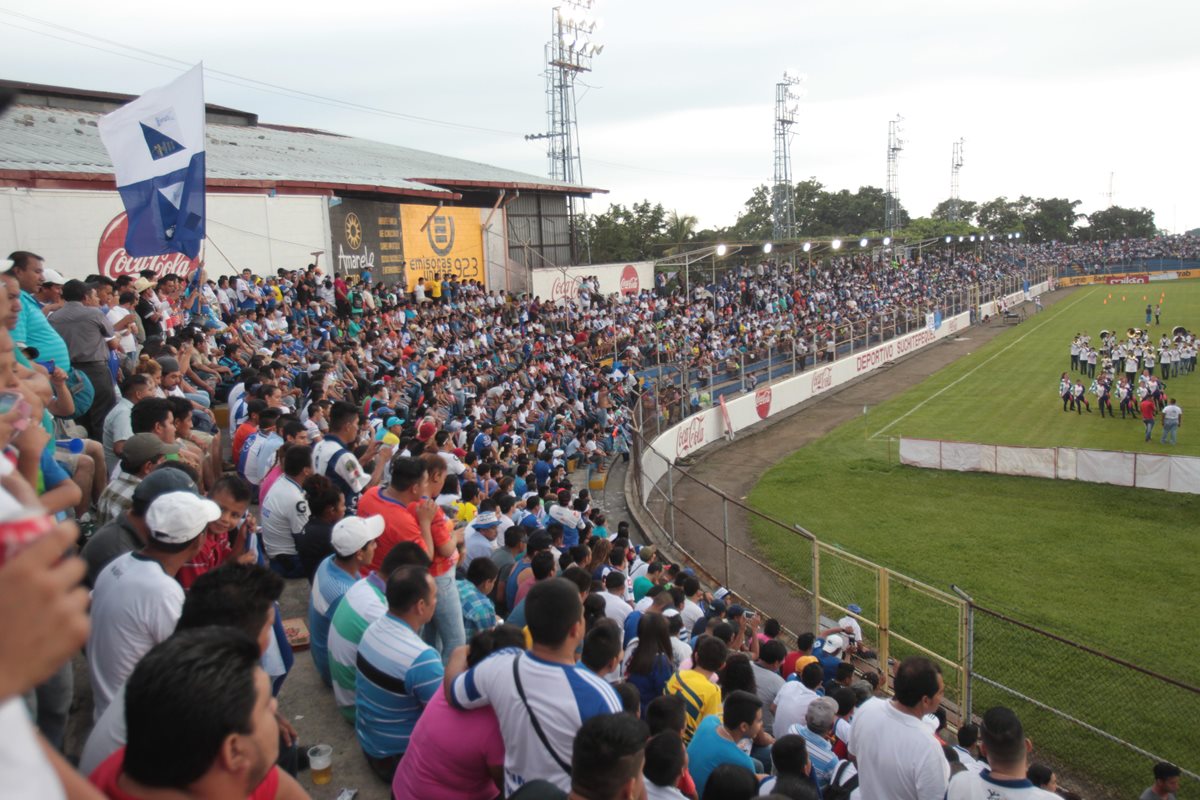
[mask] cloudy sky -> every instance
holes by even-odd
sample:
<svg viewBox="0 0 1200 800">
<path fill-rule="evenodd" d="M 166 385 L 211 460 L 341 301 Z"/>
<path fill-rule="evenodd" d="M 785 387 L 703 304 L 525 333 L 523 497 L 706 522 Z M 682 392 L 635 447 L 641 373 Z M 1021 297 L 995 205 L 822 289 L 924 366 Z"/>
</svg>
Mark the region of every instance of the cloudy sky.
<svg viewBox="0 0 1200 800">
<path fill-rule="evenodd" d="M 923 216 L 949 194 L 952 141 L 966 138 L 961 196 L 982 201 L 999 195 L 1070 196 L 1085 212 L 1106 206 L 1110 182 L 1117 205 L 1152 207 L 1160 227 L 1180 231 L 1200 226 L 1200 168 L 1195 154 L 1200 78 L 1200 3 L 1171 0 L 1142 4 L 1104 0 L 899 0 L 803 0 L 750 2 L 595 0 L 596 40 L 606 46 L 578 94 L 585 184 L 610 189 L 590 209 L 647 199 L 699 217 L 702 227 L 731 224 L 755 185 L 772 181 L 774 85 L 787 68 L 808 75 L 792 146 L 794 180 L 814 176 L 833 189 L 885 184 L 888 120 L 903 116 L 900 197 L 911 213 Z M 263 121 L 316 127 L 543 174 L 548 171 L 543 144 L 522 137 L 546 129 L 543 44 L 549 39 L 554 0 L 464 0 L 321 3 L 212 0 L 200 6 L 130 0 L 119 6 L 74 0 L 0 1 L 0 77 L 133 94 L 173 78 L 187 62 L 284 88 L 268 88 L 209 72 L 207 101 L 256 112 Z M 297 94 L 286 89 L 371 107 L 371 112 Z"/>
</svg>

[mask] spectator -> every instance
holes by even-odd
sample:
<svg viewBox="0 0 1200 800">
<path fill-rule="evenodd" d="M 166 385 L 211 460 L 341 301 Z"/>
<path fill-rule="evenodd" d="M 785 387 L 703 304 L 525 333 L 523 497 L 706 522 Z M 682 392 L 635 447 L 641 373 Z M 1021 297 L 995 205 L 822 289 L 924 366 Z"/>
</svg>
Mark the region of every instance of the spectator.
<svg viewBox="0 0 1200 800">
<path fill-rule="evenodd" d="M 619 680 L 619 670 L 622 660 L 621 631 L 611 619 L 600 618 L 588 630 L 581 650 L 580 665 L 595 675 L 612 683 Z"/>
<path fill-rule="evenodd" d="M 668 622 L 664 616 L 658 613 L 647 613 L 642 616 L 638 628 L 638 637 L 628 646 L 629 654 L 624 670 L 625 679 L 632 683 L 638 690 L 641 698 L 640 709 L 643 714 L 647 706 L 654 698 L 662 695 L 675 669 Z"/>
<path fill-rule="evenodd" d="M 367 473 L 351 449 L 358 443 L 360 430 L 360 418 L 358 408 L 348 402 L 338 401 L 330 410 L 328 431 L 314 449 L 313 455 L 315 472 L 328 478 L 343 492 L 348 513 L 356 513 L 358 500 L 364 490 L 378 483 L 383 467 L 382 460 L 373 474 Z M 363 458 L 368 460 L 378 447 L 378 442 L 371 441 Z"/>
<path fill-rule="evenodd" d="M 1157 762 L 1153 768 L 1154 783 L 1143 792 L 1139 800 L 1176 800 L 1176 795 L 1178 791 L 1182 772 L 1179 767 L 1167 762 Z"/>
<path fill-rule="evenodd" d="M 786 682 L 779 671 L 787 654 L 785 645 L 776 639 L 771 639 L 760 644 L 759 657 L 753 664 L 756 691 L 763 703 L 764 729 L 772 733 L 775 729 L 775 719 L 774 710 L 776 698 Z"/>
<path fill-rule="evenodd" d="M 989 766 L 980 772 L 964 771 L 954 776 L 946 793 L 947 800 L 966 800 L 979 797 L 1004 797 L 1017 796 L 1034 800 L 1052 800 L 1058 795 L 1035 787 L 1027 777 L 1027 756 L 1033 746 L 1025 736 L 1022 725 L 1014 712 L 1004 707 L 993 707 L 983 714 L 981 727 L 981 751 L 987 760 Z"/>
<path fill-rule="evenodd" d="M 777 735 L 785 734 L 795 726 L 804 724 L 807 709 L 811 702 L 821 695 L 821 681 L 823 674 L 823 669 L 817 661 L 811 661 L 802 669 L 799 681 L 787 681 L 777 694 L 774 703 L 774 723 L 773 732 Z"/>
<path fill-rule="evenodd" d="M 118 515 L 115 520 L 98 529 L 83 548 L 81 555 L 87 564 L 85 583 L 88 587 L 94 587 L 96 579 L 104 568 L 118 556 L 142 549 L 149 537 L 145 519 L 147 511 L 152 501 L 161 494 L 177 491 L 197 492 L 195 484 L 191 477 L 174 463 L 169 462 L 156 469 L 140 482 L 133 492 L 129 509 Z"/>
<path fill-rule="evenodd" d="M 646 745 L 644 772 L 647 800 L 686 800 L 686 796 L 677 787 L 682 775 L 685 774 L 686 754 L 681 737 L 674 731 L 666 730 L 651 736 Z"/>
<path fill-rule="evenodd" d="M 463 614 L 463 623 L 465 634 L 469 640 L 479 633 L 495 627 L 497 620 L 496 610 L 489 596 L 495 585 L 499 570 L 490 558 L 480 558 L 471 562 L 467 570 L 466 579 L 457 579 L 456 585 Z"/>
<path fill-rule="evenodd" d="M 308 615 L 311 654 L 319 676 L 326 686 L 333 686 L 330 672 L 328 643 L 330 626 L 338 604 L 347 591 L 360 579 L 373 559 L 382 530 L 382 524 L 379 518 L 346 517 L 333 525 L 329 543 L 334 552 L 321 562 L 314 575 L 310 592 Z M 340 504 L 342 495 L 334 489 L 333 495 Z M 323 481 L 328 481 L 320 476 L 314 476 Z"/>
<path fill-rule="evenodd" d="M 761 783 L 760 794 L 770 794 L 779 780 L 792 780 L 814 786 L 811 776 L 812 767 L 809 761 L 807 740 L 803 736 L 792 734 L 786 734 L 777 738 L 771 748 L 771 752 L 774 775 Z"/>
<path fill-rule="evenodd" d="M 694 664 L 692 669 L 678 669 L 668 682 L 666 689 L 667 694 L 678 694 L 683 698 L 686 712 L 686 723 L 683 735 L 684 742 L 689 744 L 704 717 L 721 713 L 721 692 L 714 682 L 714 676 L 725 664 L 728 654 L 728 648 L 724 642 L 712 636 L 702 636 L 697 642 L 694 652 Z"/>
<path fill-rule="evenodd" d="M 602 594 L 606 605 L 606 616 L 615 621 L 618 625 L 623 626 L 625 619 L 631 613 L 632 608 L 625 598 L 627 578 L 621 571 L 613 570 L 606 575 L 604 579 L 605 590 Z"/>
<path fill-rule="evenodd" d="M 494 797 L 503 787 L 505 748 L 496 714 L 490 706 L 462 711 L 448 704 L 445 691 L 437 691 L 427 703 L 412 733 L 402 768 L 396 771 L 392 786 L 395 800 L 424 800 L 435 797 L 445 800 L 477 800 Z M 468 642 L 467 668 L 475 667 L 493 653 L 511 648 L 522 649 L 525 642 L 523 633 L 513 625 L 504 625 L 475 634 Z"/>
<path fill-rule="evenodd" d="M 1027 777 L 1034 787 L 1053 793 L 1057 793 L 1057 776 L 1049 766 L 1038 763 L 1029 764 L 1027 771 Z"/>
<path fill-rule="evenodd" d="M 159 495 L 150 505 L 145 518 L 147 539 L 140 551 L 116 557 L 99 575 L 93 592 L 91 613 L 93 626 L 87 649 L 88 664 L 93 688 L 94 719 L 98 719 L 140 659 L 155 645 L 166 639 L 174 629 L 183 605 L 184 593 L 174 577 L 183 564 L 199 552 L 207 524 L 221 516 L 217 505 L 190 492 L 178 491 Z"/>
<path fill-rule="evenodd" d="M 236 560 L 246 563 L 255 563 L 257 552 L 249 543 L 252 521 L 247 519 L 247 511 L 251 498 L 250 487 L 238 477 L 231 475 L 219 479 L 209 493 L 209 498 L 220 508 L 220 516 L 208 524 L 201 551 L 178 571 L 177 579 L 187 590 L 199 576 L 231 560 Z"/>
<path fill-rule="evenodd" d="M 102 311 L 95 289 L 90 289 L 81 281 L 67 281 L 62 287 L 63 306 L 50 319 L 50 324 L 66 344 L 71 357 L 71 367 L 88 376 L 95 394 L 82 420 L 90 438 L 100 440 L 104 433 L 104 420 L 116 402 L 112 373 L 108 367 L 108 355 L 120 347 L 113 325 Z"/>
<path fill-rule="evenodd" d="M 344 495 L 323 475 L 310 475 L 303 483 L 305 498 L 310 514 L 296 549 L 308 578 L 312 583 L 319 564 L 335 552 L 332 543 L 332 534 L 335 523 L 345 518 Z"/>
<path fill-rule="evenodd" d="M 886 797 L 898 800 L 935 800 L 945 795 L 949 772 L 949 766 L 939 746 L 922 719 L 941 705 L 944 687 L 940 669 L 936 663 L 925 658 L 915 656 L 904 659 L 897 668 L 894 683 L 895 695 L 891 701 L 865 704 L 857 711 L 848 751 L 856 760 L 860 781 L 860 790 L 864 799 Z"/>
<path fill-rule="evenodd" d="M 811 652 L 816 640 L 815 634 L 804 632 L 797 637 L 797 649 L 788 653 L 781 667 L 781 676 L 788 680 L 793 674 L 799 675 L 807 664 L 816 662 L 817 658 Z"/>
<path fill-rule="evenodd" d="M 380 568 L 354 584 L 345 592 L 333 613 L 329 631 L 329 662 L 335 701 L 344 718 L 354 723 L 358 646 L 368 626 L 387 612 L 385 591 L 388 579 L 394 571 L 406 565 L 428 566 L 429 558 L 420 547 L 410 542 L 403 542 L 395 546 L 384 558 Z M 361 518 L 368 529 L 362 533 L 377 537 L 383 522 L 377 517 Z"/>
<path fill-rule="evenodd" d="M 123 453 L 124 443 L 133 435 L 131 415 L 135 405 L 142 400 L 152 396 L 153 388 L 151 378 L 144 374 L 133 374 L 125 378 L 121 385 L 121 396 L 105 418 L 103 426 L 102 441 L 107 474 L 111 474 L 116 468 Z"/>
<path fill-rule="evenodd" d="M 230 564 L 200 577 L 187 594 L 180 617 L 172 636 L 194 629 L 215 626 L 227 626 L 241 631 L 258 642 L 260 651 L 265 653 L 272 637 L 276 603 L 282 594 L 284 586 L 283 581 L 269 570 L 258 565 Z M 80 760 L 80 772 L 90 774 L 106 759 L 126 744 L 127 730 L 125 704 L 126 682 L 88 735 Z"/>
<path fill-rule="evenodd" d="M 795 724 L 787 732 L 802 736 L 806 742 L 811 771 L 819 790 L 823 790 L 828 786 L 839 763 L 839 759 L 834 752 L 831 742 L 838 706 L 833 699 L 826 697 L 818 697 L 809 704 L 805 714 L 805 722 L 803 726 Z"/>
<path fill-rule="evenodd" d="M 979 744 L 979 726 L 973 723 L 965 723 L 959 727 L 957 734 L 957 744 L 953 747 L 958 756 L 959 763 L 972 772 L 980 772 L 985 765 L 980 761 Z"/>
<path fill-rule="evenodd" d="M 418 632 L 433 616 L 438 597 L 435 583 L 425 567 L 408 566 L 397 570 L 389 577 L 386 591 L 388 612 L 370 624 L 359 643 L 357 662 L 355 730 L 368 763 L 379 778 L 390 786 L 397 767 L 404 755 L 414 728 L 424 708 L 442 687 L 443 667 L 436 651 L 421 639 Z"/>
<path fill-rule="evenodd" d="M 91 775 L 92 782 L 111 798 L 141 798 L 172 792 L 185 797 L 239 797 L 264 798 L 303 797 L 303 791 L 274 764 L 279 752 L 279 729 L 269 679 L 259 664 L 260 652 L 256 642 L 243 632 L 223 627 L 211 627 L 179 633 L 149 652 L 131 675 L 126 694 L 128 744 L 103 762 Z"/>
<path fill-rule="evenodd" d="M 701 800 L 749 800 L 758 794 L 758 779 L 752 770 L 739 764 L 725 763 L 715 768 L 709 778 L 708 785 L 700 796 Z"/>
<path fill-rule="evenodd" d="M 457 708 L 493 707 L 498 717 L 505 744 L 505 792 L 512 794 L 522 785 L 536 779 L 548 780 L 564 792 L 570 788 L 572 772 L 564 752 L 572 748 L 582 725 L 593 716 L 617 713 L 621 708 L 618 697 L 603 679 L 575 667 L 575 653 L 584 635 L 582 605 L 577 587 L 565 579 L 550 579 L 532 588 L 528 601 L 527 617 L 532 646 L 528 653 L 502 650 L 467 670 L 465 648 L 454 652 L 446 671 L 447 700 Z"/>
<path fill-rule="evenodd" d="M 261 512 L 262 526 L 262 543 L 272 569 L 288 579 L 306 577 L 305 567 L 298 553 L 298 548 L 310 515 L 309 509 L 302 485 L 312 473 L 312 449 L 305 445 L 295 445 L 290 447 L 284 458 L 283 477 L 274 484 L 267 496 L 263 500 Z"/>
<path fill-rule="evenodd" d="M 162 461 L 165 456 L 179 453 L 178 444 L 166 444 L 152 433 L 139 433 L 129 437 L 123 444 L 119 470 L 116 476 L 107 486 L 96 502 L 96 524 L 102 527 L 114 521 L 132 506 L 135 489 Z"/>
<path fill-rule="evenodd" d="M 828 683 L 836 681 L 839 667 L 843 662 L 842 655 L 845 648 L 845 638 L 839 634 L 831 634 L 826 638 L 817 658 L 823 669 L 823 683 Z"/>
<path fill-rule="evenodd" d="M 698 727 L 688 748 L 688 769 L 701 797 L 707 796 L 705 788 L 710 776 L 718 766 L 727 764 L 744 768 L 753 776 L 755 767 L 752 759 L 738 746 L 741 742 L 754 740 L 762 728 L 762 701 L 749 692 L 735 691 L 725 699 L 722 716 L 711 715 L 705 718 Z"/>
</svg>

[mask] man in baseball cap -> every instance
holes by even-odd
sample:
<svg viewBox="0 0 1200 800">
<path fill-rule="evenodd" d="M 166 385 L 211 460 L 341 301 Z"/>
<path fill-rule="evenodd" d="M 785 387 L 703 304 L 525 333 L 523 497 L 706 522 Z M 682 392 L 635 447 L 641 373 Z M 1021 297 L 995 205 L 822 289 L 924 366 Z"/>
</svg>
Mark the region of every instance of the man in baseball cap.
<svg viewBox="0 0 1200 800">
<path fill-rule="evenodd" d="M 221 512 L 218 505 L 189 491 L 172 491 L 159 495 L 150 505 L 145 516 L 147 539 L 140 552 L 125 554 L 113 560 L 98 576 L 92 595 L 92 628 L 87 647 L 87 655 L 94 695 L 94 718 L 98 719 L 144 655 L 172 633 L 182 610 L 184 590 L 174 578 L 179 569 L 200 551 L 208 523 L 218 518 Z"/>
<path fill-rule="evenodd" d="M 133 500 L 133 492 L 143 480 L 161 461 L 164 456 L 179 453 L 180 446 L 175 443 L 168 444 L 152 433 L 145 432 L 133 435 L 125 441 L 120 460 L 120 466 L 117 477 L 107 485 L 97 501 L 97 525 L 103 526 L 117 519 L 119 515 L 129 509 Z"/>
<path fill-rule="evenodd" d="M 112 561 L 121 555 L 141 549 L 149 538 L 145 518 L 151 502 L 162 493 L 185 491 L 197 493 L 196 485 L 188 474 L 175 466 L 175 462 L 167 462 L 154 468 L 137 485 L 132 491 L 130 504 L 126 510 L 119 513 L 114 520 L 100 527 L 88 541 L 81 554 L 89 566 L 85 581 L 88 586 L 93 586 L 101 571 Z M 144 434 L 157 439 L 153 434 Z"/>
<path fill-rule="evenodd" d="M 368 517 L 347 517 L 336 523 L 332 531 L 331 542 L 336 555 L 340 559 L 350 559 L 369 544 L 376 541 L 382 534 L 385 528 L 385 520 L 380 514 Z"/>
</svg>

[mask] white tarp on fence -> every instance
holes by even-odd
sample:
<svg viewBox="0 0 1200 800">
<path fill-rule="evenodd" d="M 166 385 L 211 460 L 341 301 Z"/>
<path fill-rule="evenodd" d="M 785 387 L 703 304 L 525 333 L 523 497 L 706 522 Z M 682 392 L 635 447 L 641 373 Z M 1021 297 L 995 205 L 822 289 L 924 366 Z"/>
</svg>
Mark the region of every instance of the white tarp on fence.
<svg viewBox="0 0 1200 800">
<path fill-rule="evenodd" d="M 1068 448 L 1032 448 L 905 438 L 900 439 L 900 459 L 902 464 L 916 467 L 957 471 L 982 471 L 1000 474 L 1082 481 L 1196 494 L 1200 494 L 1200 458 Z"/>
</svg>

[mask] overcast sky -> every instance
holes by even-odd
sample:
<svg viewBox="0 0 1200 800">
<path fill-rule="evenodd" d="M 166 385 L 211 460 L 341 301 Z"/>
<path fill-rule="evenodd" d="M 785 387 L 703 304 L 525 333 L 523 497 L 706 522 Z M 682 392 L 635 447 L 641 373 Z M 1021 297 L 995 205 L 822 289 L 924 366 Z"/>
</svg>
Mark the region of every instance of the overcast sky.
<svg viewBox="0 0 1200 800">
<path fill-rule="evenodd" d="M 966 138 L 960 195 L 978 201 L 1001 195 L 1070 196 L 1085 212 L 1106 206 L 1110 179 L 1117 205 L 1153 208 L 1160 228 L 1184 230 L 1200 226 L 1200 169 L 1195 155 L 1200 77 L 1200 4 L 1173 0 L 1141 4 L 1103 0 L 900 0 L 803 0 L 746 2 L 597 0 L 592 14 L 602 22 L 595 39 L 606 47 L 578 90 L 584 183 L 611 190 L 588 208 L 648 199 L 699 217 L 702 227 L 732 224 L 754 186 L 773 180 L 774 85 L 788 67 L 809 76 L 792 143 L 793 180 L 814 176 L 832 189 L 885 184 L 888 120 L 903 115 L 900 199 L 913 216 L 925 215 L 949 194 L 952 141 Z M 116 5 L 72 0 L 0 1 L 0 77 L 136 94 L 180 73 L 180 66 L 67 30 L 296 90 L 484 130 L 416 122 L 238 85 L 209 72 L 207 101 L 255 112 L 266 122 L 317 127 L 546 175 L 545 143 L 525 141 L 522 135 L 546 130 L 543 46 L 550 34 L 553 0 L 466 0 L 318 3 L 212 0 L 199 6 L 132 0 Z M 49 27 L 12 11 L 62 26 Z"/>
</svg>

